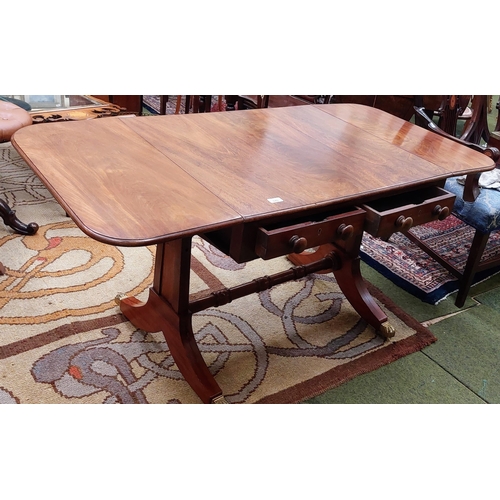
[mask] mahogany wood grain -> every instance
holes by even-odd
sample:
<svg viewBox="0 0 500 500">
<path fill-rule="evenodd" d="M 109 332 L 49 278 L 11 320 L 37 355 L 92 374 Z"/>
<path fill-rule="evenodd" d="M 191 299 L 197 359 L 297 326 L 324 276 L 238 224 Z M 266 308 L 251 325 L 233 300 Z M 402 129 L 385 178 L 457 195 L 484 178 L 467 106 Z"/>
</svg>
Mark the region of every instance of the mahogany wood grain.
<svg viewBox="0 0 500 500">
<path fill-rule="evenodd" d="M 464 168 L 452 162 L 451 146 L 430 132 L 375 109 L 353 105 L 320 105 L 283 108 L 250 110 L 246 112 L 193 115 L 190 121 L 180 116 L 156 121 L 144 119 L 131 120 L 127 124 L 192 176 L 200 180 L 207 189 L 222 199 L 245 219 L 261 219 L 273 213 L 294 212 L 310 207 L 325 206 L 393 189 L 395 185 L 406 186 L 453 175 Z M 465 163 L 476 161 L 488 170 L 492 166 L 478 154 L 468 151 L 464 153 Z M 353 119 L 353 124 L 332 114 L 340 107 Z M 282 202 L 273 205 L 267 200 L 281 198 Z M 373 134 L 374 122 L 383 130 Z"/>
<path fill-rule="evenodd" d="M 330 113 L 334 116 L 343 120 L 374 136 L 430 163 L 430 172 L 434 171 L 438 175 L 446 171 L 447 176 L 462 175 L 469 168 L 472 173 L 477 167 L 478 153 L 469 149 L 468 152 L 460 150 L 460 155 L 456 155 L 457 149 L 454 143 L 446 138 L 440 137 L 425 129 L 386 113 L 382 114 L 374 114 L 374 108 L 365 107 L 361 113 L 358 107 L 350 105 L 337 105 L 339 106 L 325 108 L 325 112 Z"/>
<path fill-rule="evenodd" d="M 186 380 L 204 403 L 210 403 L 215 399 L 222 395 L 222 391 L 205 364 L 194 337 L 191 318 L 192 314 L 189 308 L 189 286 L 191 251 L 191 238 L 185 238 L 158 245 L 157 250 L 154 282 L 147 302 L 142 303 L 133 298 L 124 298 L 120 304 L 122 312 L 139 328 L 152 332 L 162 331 L 178 368 Z"/>
<path fill-rule="evenodd" d="M 196 228 L 196 232 L 218 228 L 240 217 L 215 195 L 204 188 L 200 183 L 127 127 L 126 122 L 141 119 L 133 117 L 79 122 L 48 124 L 37 128 L 37 133 L 13 138 L 13 145 L 21 143 L 20 153 L 66 211 L 85 233 L 99 241 L 122 246 L 137 246 L 165 241 L 189 233 L 189 228 Z M 95 127 L 79 126 L 90 122 L 95 123 Z"/>
</svg>

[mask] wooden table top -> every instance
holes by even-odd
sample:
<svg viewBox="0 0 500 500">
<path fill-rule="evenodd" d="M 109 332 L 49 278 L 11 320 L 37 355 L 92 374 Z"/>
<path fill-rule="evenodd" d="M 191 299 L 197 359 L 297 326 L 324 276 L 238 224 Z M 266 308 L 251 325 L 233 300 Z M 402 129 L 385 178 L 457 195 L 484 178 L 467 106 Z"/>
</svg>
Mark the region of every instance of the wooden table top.
<svg viewBox="0 0 500 500">
<path fill-rule="evenodd" d="M 377 109 L 353 104 L 331 104 L 198 114 L 137 117 L 118 117 L 87 121 L 48 124 L 20 129 L 11 139 L 14 146 L 80 228 L 91 237 L 110 244 L 129 246 L 152 244 L 219 229 L 242 222 L 262 220 L 277 214 L 294 214 L 310 208 L 327 207 L 383 196 L 396 190 L 427 184 L 451 176 L 493 169 L 495 165 L 488 157 Z"/>
</svg>

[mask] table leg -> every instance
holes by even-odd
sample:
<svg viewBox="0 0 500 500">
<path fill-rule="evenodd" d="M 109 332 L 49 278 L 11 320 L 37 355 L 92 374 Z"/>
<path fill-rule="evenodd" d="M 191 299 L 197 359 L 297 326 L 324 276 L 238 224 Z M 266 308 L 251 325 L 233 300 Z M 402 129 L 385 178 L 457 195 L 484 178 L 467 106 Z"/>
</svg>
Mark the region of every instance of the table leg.
<svg viewBox="0 0 500 500">
<path fill-rule="evenodd" d="M 340 269 L 333 271 L 334 275 L 341 290 L 353 307 L 361 317 L 376 329 L 379 334 L 386 338 L 394 337 L 395 331 L 388 321 L 387 316 L 377 304 L 369 292 L 360 271 L 360 256 L 354 257 L 340 253 L 340 257 L 342 262 Z"/>
<path fill-rule="evenodd" d="M 153 287 L 150 292 L 147 302 L 141 302 L 134 298 L 117 297 L 121 311 L 135 326 L 146 331 L 153 332 L 162 331 L 172 355 L 178 367 L 184 378 L 204 403 L 225 402 L 222 396 L 222 391 L 209 370 L 198 348 L 192 329 L 192 315 L 189 310 L 189 286 L 191 251 L 191 238 L 182 239 L 158 245 L 155 264 L 155 275 Z"/>
<path fill-rule="evenodd" d="M 362 239 L 362 234 L 351 238 L 346 242 L 339 243 L 339 245 L 328 244 L 320 246 L 316 252 L 290 255 L 288 258 L 296 265 L 305 264 L 321 259 L 333 251 L 340 260 L 340 265 L 332 271 L 342 292 L 353 307 L 360 316 L 377 330 L 379 334 L 386 338 L 394 337 L 395 331 L 388 321 L 387 316 L 378 305 L 370 294 L 362 277 L 360 269 L 360 263 L 359 250 Z"/>
</svg>

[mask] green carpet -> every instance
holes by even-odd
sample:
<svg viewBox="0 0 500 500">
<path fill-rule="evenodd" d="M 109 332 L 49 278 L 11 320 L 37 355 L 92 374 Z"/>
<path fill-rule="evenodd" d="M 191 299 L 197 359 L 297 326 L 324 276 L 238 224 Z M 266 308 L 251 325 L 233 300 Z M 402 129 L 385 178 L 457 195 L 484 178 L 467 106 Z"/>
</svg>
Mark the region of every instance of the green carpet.
<svg viewBox="0 0 500 500">
<path fill-rule="evenodd" d="M 484 403 L 481 399 L 468 390 L 451 375 L 434 363 L 425 355 L 421 353 L 416 353 L 380 368 L 370 374 L 362 375 L 343 385 L 333 390 L 305 402 L 309 404 L 450 404 L 454 403 L 467 404 Z"/>
<path fill-rule="evenodd" d="M 373 372 L 359 377 L 306 402 L 312 404 L 465 404 L 500 403 L 500 370 L 498 362 L 500 358 L 500 277 L 497 275 L 474 287 L 463 309 L 459 309 L 454 306 L 455 295 L 451 296 L 436 306 L 425 304 L 399 288 L 368 266 L 362 265 L 362 274 L 412 316 L 422 322 L 430 322 L 429 329 L 439 339 L 435 344 Z"/>
<path fill-rule="evenodd" d="M 500 357 L 500 332 L 498 326 L 500 322 L 500 311 L 484 305 L 469 309 L 464 313 L 445 320 L 433 326 L 431 330 L 438 338 L 438 342 L 431 348 L 425 350 L 426 355 L 445 370 L 453 374 L 464 386 L 487 402 L 496 404 L 500 403 L 500 369 L 498 361 Z"/>
<path fill-rule="evenodd" d="M 497 276 L 486 281 L 482 284 L 477 286 L 475 290 L 475 299 L 482 304 L 500 312 L 500 276 Z"/>
</svg>

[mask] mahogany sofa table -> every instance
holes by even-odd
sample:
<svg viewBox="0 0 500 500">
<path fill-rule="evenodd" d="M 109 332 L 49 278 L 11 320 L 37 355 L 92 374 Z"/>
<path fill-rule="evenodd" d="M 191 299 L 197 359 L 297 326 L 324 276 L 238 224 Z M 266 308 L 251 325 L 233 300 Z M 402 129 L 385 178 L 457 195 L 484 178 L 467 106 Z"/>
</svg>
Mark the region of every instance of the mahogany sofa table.
<svg viewBox="0 0 500 500">
<path fill-rule="evenodd" d="M 49 124 L 18 130 L 11 142 L 82 231 L 98 241 L 117 246 L 157 245 L 153 284 L 146 302 L 123 297 L 118 300 L 121 311 L 136 327 L 151 332 L 162 331 L 179 370 L 203 402 L 224 402 L 222 391 L 203 360 L 192 331 L 191 314 L 308 274 L 332 269 L 340 287 L 359 315 L 386 338 L 395 334 L 384 313 L 368 293 L 359 270 L 359 251 L 363 230 L 382 237 L 434 219 L 447 217 L 455 198 L 441 189 L 447 176 L 475 173 L 495 168 L 489 158 L 380 110 L 355 104 L 331 104 L 187 115 L 132 117 Z M 204 299 L 190 300 L 189 283 L 192 237 L 197 234 L 240 263 L 258 258 L 269 259 L 294 253 L 299 265 L 273 276 L 267 276 L 233 288 L 213 293 Z M 322 257 L 301 254 L 305 248 L 329 249 Z"/>
</svg>

